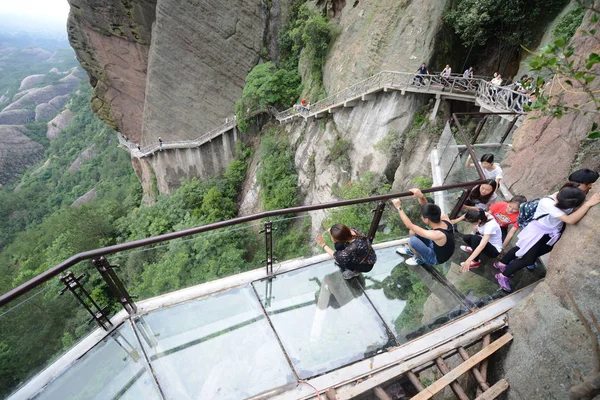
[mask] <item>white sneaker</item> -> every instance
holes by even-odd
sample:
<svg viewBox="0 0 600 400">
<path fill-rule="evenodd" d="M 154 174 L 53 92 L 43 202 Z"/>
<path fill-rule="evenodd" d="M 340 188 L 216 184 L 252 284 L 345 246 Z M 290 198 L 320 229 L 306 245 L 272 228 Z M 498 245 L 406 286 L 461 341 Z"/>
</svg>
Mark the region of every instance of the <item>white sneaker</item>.
<svg viewBox="0 0 600 400">
<path fill-rule="evenodd" d="M 470 253 L 474 252 L 473 251 L 473 250 L 470 246 L 466 246 L 462 245 L 461 247 L 460 245 L 460 249 L 465 252 Z"/>
<path fill-rule="evenodd" d="M 415 257 L 411 257 L 407 259 L 406 258 L 405 262 L 407 265 L 414 266 L 419 265 L 419 263 Z"/>
<path fill-rule="evenodd" d="M 396 253 L 403 255 L 405 255 L 414 256 L 414 254 L 410 249 L 408 246 L 403 246 L 396 249 Z"/>
</svg>

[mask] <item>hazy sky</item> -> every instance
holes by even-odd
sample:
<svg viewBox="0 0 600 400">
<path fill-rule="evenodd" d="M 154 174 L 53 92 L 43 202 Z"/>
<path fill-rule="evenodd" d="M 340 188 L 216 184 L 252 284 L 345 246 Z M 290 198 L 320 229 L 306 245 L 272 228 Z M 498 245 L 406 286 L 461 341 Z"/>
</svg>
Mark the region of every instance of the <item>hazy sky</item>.
<svg viewBox="0 0 600 400">
<path fill-rule="evenodd" d="M 0 15 L 5 16 L 10 15 L 42 22 L 46 21 L 50 24 L 62 23 L 66 23 L 69 10 L 69 5 L 67 0 L 0 0 Z"/>
</svg>

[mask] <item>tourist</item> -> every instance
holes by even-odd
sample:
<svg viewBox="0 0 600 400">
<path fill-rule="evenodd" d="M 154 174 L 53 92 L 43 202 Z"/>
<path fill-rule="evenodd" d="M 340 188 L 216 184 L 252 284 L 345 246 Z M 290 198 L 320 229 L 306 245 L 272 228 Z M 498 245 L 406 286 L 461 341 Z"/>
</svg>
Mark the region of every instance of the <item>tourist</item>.
<svg viewBox="0 0 600 400">
<path fill-rule="evenodd" d="M 440 76 L 445 77 L 443 78 L 449 79 L 451 75 L 451 67 L 448 65 L 446 65 L 446 66 L 440 74 Z"/>
<path fill-rule="evenodd" d="M 495 180 L 491 179 L 487 179 L 486 182 L 476 186 L 472 189 L 466 202 L 462 209 L 471 210 L 475 210 L 480 209 L 487 210 L 497 197 L 495 193 L 498 186 Z"/>
<path fill-rule="evenodd" d="M 159 147 L 160 150 L 162 150 L 163 145 L 163 141 L 161 137 L 158 137 Z"/>
<path fill-rule="evenodd" d="M 499 164 L 494 162 L 494 155 L 490 153 L 486 153 L 481 157 L 480 162 L 484 175 L 486 179 L 494 179 L 499 187 L 500 182 L 503 177 L 503 172 Z M 471 159 L 470 154 L 467 158 L 465 165 L 466 168 L 474 168 L 475 166 Z"/>
<path fill-rule="evenodd" d="M 473 79 L 474 74 L 473 73 L 473 67 L 469 67 L 468 69 L 464 71 L 463 76 L 463 78 L 468 79 Z"/>
<path fill-rule="evenodd" d="M 415 77 L 414 83 L 423 84 L 423 75 L 429 75 L 429 73 L 428 68 L 427 68 L 425 63 L 424 63 L 417 69 L 416 74 L 417 74 Z"/>
<path fill-rule="evenodd" d="M 317 234 L 316 241 L 329 255 L 335 259 L 336 264 L 342 271 L 342 275 L 344 279 L 350 279 L 358 275 L 362 272 L 367 272 L 371 271 L 377 259 L 375 252 L 366 236 L 361 232 L 358 229 L 341 224 L 335 224 L 329 229 L 329 233 L 334 244 L 335 250 L 329 247 L 321 234 Z"/>
<path fill-rule="evenodd" d="M 492 215 L 481 209 L 477 210 L 469 210 L 465 215 L 464 221 L 474 223 L 473 230 L 474 234 L 463 235 L 462 237 L 467 246 L 460 246 L 461 250 L 472 254 L 461 264 L 460 272 L 466 272 L 473 268 L 480 267 L 480 255 L 483 254 L 491 258 L 497 258 L 502 251 L 502 232 L 500 226 Z"/>
<path fill-rule="evenodd" d="M 500 74 L 496 73 L 494 73 L 494 77 L 491 81 L 492 84 L 496 86 L 501 86 L 502 82 L 502 78 Z"/>
<path fill-rule="evenodd" d="M 524 228 L 519 235 L 516 245 L 510 250 L 505 255 L 499 262 L 494 263 L 494 267 L 500 270 L 500 273 L 495 275 L 501 288 L 507 291 L 511 291 L 510 278 L 514 273 L 525 267 L 534 264 L 539 257 L 550 252 L 561 236 L 567 224 L 574 224 L 583 218 L 590 208 L 600 203 L 600 194 L 596 193 L 589 200 L 585 200 L 586 193 L 578 187 L 577 183 L 569 182 L 557 193 L 540 199 L 532 221 Z"/>
<path fill-rule="evenodd" d="M 500 226 L 502 233 L 502 248 L 507 248 L 510 242 L 519 228 L 518 222 L 520 204 L 527 202 L 527 199 L 523 196 L 518 195 L 511 198 L 510 202 L 497 202 L 492 204 L 489 208 L 490 213 Z"/>
<path fill-rule="evenodd" d="M 587 195 L 592 187 L 599 177 L 599 173 L 590 169 L 581 169 L 574 172 L 570 175 L 568 179 L 570 182 L 574 182 L 579 184 L 579 188 L 583 190 Z"/>
<path fill-rule="evenodd" d="M 417 197 L 421 206 L 421 219 L 424 224 L 432 229 L 425 229 L 413 223 L 405 213 L 399 199 L 393 199 L 392 203 L 397 210 L 401 219 L 404 224 L 413 234 L 410 238 L 408 247 L 402 247 L 397 249 L 397 253 L 412 256 L 404 262 L 409 265 L 425 264 L 431 266 L 441 264 L 449 260 L 454 251 L 454 232 L 452 224 L 463 219 L 463 217 L 453 221 L 449 220 L 447 216 L 442 214 L 440 207 L 434 204 L 430 204 L 419 189 L 411 189 L 410 191 Z"/>
</svg>

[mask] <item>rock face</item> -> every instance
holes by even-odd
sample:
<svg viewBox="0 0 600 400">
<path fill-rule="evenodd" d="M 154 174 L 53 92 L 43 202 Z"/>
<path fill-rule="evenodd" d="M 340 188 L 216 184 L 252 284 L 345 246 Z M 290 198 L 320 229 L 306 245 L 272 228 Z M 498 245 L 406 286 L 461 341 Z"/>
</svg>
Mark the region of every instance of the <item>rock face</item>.
<svg viewBox="0 0 600 400">
<path fill-rule="evenodd" d="M 141 121 L 143 112 L 146 86 L 147 56 L 151 38 L 151 27 L 155 19 L 156 0 L 125 0 L 121 1 L 107 0 L 70 0 L 71 10 L 67 25 L 69 40 L 81 64 L 88 74 L 94 90 L 92 97 L 92 108 L 96 114 L 110 126 L 135 141 L 141 138 Z"/>
<path fill-rule="evenodd" d="M 429 63 L 436 48 L 436 37 L 441 25 L 441 17 L 449 2 L 445 0 L 407 0 L 403 1 L 391 0 L 362 0 L 358 2 L 348 1 L 339 18 L 339 25 L 343 28 L 330 50 L 324 70 L 324 79 L 328 93 L 332 94 L 348 86 L 383 70 L 414 72 L 422 62 Z"/>
<path fill-rule="evenodd" d="M 600 240 L 598 234 L 600 230 L 600 210 L 597 205 L 578 224 L 568 227 L 550 255 L 548 265 L 548 275 L 529 298 L 510 312 L 510 328 L 515 339 L 501 365 L 503 375 L 510 383 L 509 399 L 568 399 L 568 390 L 573 385 L 579 384 L 578 374 L 585 375 L 591 371 L 593 366 L 591 342 L 565 296 L 566 291 L 570 292 L 586 315 L 591 311 L 600 316 L 600 263 Z M 569 113 L 559 120 L 546 117 L 536 119 L 528 118 L 515 134 L 514 152 L 505 159 L 505 180 L 512 190 L 533 197 L 547 194 L 563 183 L 572 170 L 582 167 L 600 170 L 599 144 L 595 141 L 590 142 L 585 139 L 594 121 L 598 122 L 598 116 Z M 593 52 L 598 52 L 600 48 L 594 38 L 587 38 L 578 33 L 572 38 L 579 55 Z M 581 99 L 572 94 L 567 94 L 569 101 L 581 104 Z M 594 82 L 594 90 L 600 89 L 600 83 Z"/>
<path fill-rule="evenodd" d="M 32 88 L 32 87 L 41 82 L 42 82 L 45 76 L 44 74 L 38 74 L 36 75 L 31 75 L 27 77 L 22 80 L 20 85 L 19 90 L 20 91 Z"/>
<path fill-rule="evenodd" d="M 98 156 L 98 153 L 94 145 L 91 145 L 91 146 L 85 149 L 72 163 L 68 168 L 68 172 L 73 172 L 78 170 L 81 166 L 84 161 L 94 158 Z"/>
<path fill-rule="evenodd" d="M 4 185 L 11 182 L 18 174 L 31 165 L 41 161 L 43 154 L 43 146 L 31 140 L 24 133 L 26 128 L 19 126 L 14 126 L 0 125 L 0 185 Z"/>
<path fill-rule="evenodd" d="M 30 110 L 10 110 L 0 112 L 0 125 L 22 125 L 31 122 L 35 121 L 35 112 Z"/>
<path fill-rule="evenodd" d="M 96 197 L 96 188 L 92 188 L 92 189 L 74 201 L 71 205 L 73 207 L 77 207 L 90 202 L 94 200 Z"/>
<path fill-rule="evenodd" d="M 58 96 L 54 98 L 47 103 L 40 104 L 36 107 L 35 112 L 35 118 L 36 122 L 45 121 L 49 120 L 53 117 L 66 105 L 70 98 L 70 94 L 65 94 L 67 95 Z"/>
<path fill-rule="evenodd" d="M 57 115 L 54 119 L 53 119 L 47 123 L 47 127 L 46 136 L 49 140 L 53 140 L 62 130 L 70 124 L 72 120 L 74 115 L 72 111 L 67 109 Z"/>
</svg>

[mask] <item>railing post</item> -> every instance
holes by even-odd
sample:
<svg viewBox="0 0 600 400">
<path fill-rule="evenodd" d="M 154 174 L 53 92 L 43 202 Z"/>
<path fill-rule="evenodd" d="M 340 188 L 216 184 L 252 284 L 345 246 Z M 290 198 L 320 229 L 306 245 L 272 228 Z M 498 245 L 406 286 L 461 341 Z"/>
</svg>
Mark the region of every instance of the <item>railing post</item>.
<svg viewBox="0 0 600 400">
<path fill-rule="evenodd" d="M 372 243 L 374 239 L 385 208 L 385 202 L 381 201 L 377 203 L 377 207 L 373 210 L 372 211 L 374 214 L 369 231 L 368 236 L 369 242 L 371 242 Z"/>
<path fill-rule="evenodd" d="M 503 144 L 506 139 L 515 125 L 520 115 L 516 115 L 511 122 L 508 127 L 506 131 L 502 137 L 500 141 L 501 144 Z"/>
<path fill-rule="evenodd" d="M 487 119 L 487 114 L 480 122 L 477 127 L 471 144 L 475 144 L 484 126 Z"/>
<path fill-rule="evenodd" d="M 103 256 L 92 260 L 92 264 L 96 267 L 100 274 L 107 284 L 112 294 L 116 297 L 123 308 L 127 311 L 129 315 L 134 315 L 137 311 L 137 306 L 126 289 L 122 281 L 114 271 L 115 266 L 111 265 L 105 257 Z"/>
<path fill-rule="evenodd" d="M 450 219 L 455 219 L 459 216 L 458 215 L 462 209 L 468 198 L 471 190 L 465 189 L 462 194 L 458 201 L 451 212 L 449 216 Z"/>
<path fill-rule="evenodd" d="M 259 232 L 261 233 L 265 233 L 265 249 L 266 257 L 264 261 L 265 263 L 267 276 L 273 276 L 273 262 L 275 259 L 273 256 L 273 248 L 272 233 L 273 229 L 271 220 L 264 223 L 264 229 Z"/>
<path fill-rule="evenodd" d="M 67 271 L 65 275 L 60 276 L 59 280 L 63 283 L 65 287 L 59 291 L 60 296 L 68 290 L 74 295 L 77 300 L 88 312 L 93 317 L 88 321 L 88 325 L 91 321 L 95 320 L 102 329 L 109 331 L 113 325 L 106 313 L 107 306 L 101 309 L 79 281 L 85 277 L 85 274 L 75 277 L 71 271 Z"/>
</svg>

